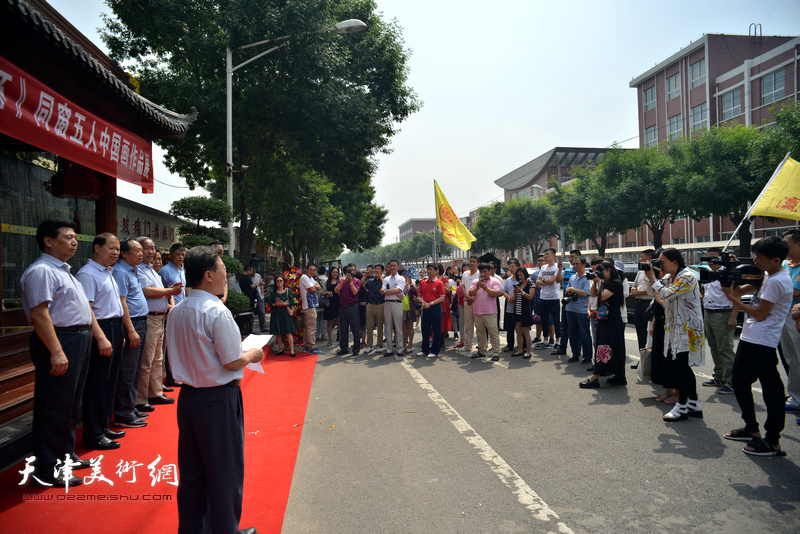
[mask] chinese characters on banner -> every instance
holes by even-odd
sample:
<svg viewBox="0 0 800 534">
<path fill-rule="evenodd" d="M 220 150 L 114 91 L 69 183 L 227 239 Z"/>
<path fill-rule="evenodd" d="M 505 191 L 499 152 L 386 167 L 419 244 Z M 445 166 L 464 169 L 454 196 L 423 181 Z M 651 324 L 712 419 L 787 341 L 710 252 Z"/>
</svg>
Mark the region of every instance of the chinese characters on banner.
<svg viewBox="0 0 800 534">
<path fill-rule="evenodd" d="M 65 98 L 5 59 L 0 56 L 0 132 L 46 151 L 51 152 L 96 171 L 140 186 L 145 193 L 153 193 L 152 158 L 152 145 L 135 134 L 100 118 Z"/>
</svg>

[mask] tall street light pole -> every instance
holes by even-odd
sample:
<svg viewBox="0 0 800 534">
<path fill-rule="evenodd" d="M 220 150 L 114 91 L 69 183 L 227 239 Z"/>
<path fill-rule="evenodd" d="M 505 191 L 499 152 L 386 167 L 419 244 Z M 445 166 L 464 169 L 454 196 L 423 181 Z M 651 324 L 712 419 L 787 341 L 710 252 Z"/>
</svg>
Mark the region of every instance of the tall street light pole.
<svg viewBox="0 0 800 534">
<path fill-rule="evenodd" d="M 237 70 L 246 65 L 289 44 L 292 35 L 286 35 L 272 39 L 256 42 L 239 47 L 239 50 L 273 42 L 282 42 L 234 67 L 232 57 L 232 51 L 229 45 L 226 49 L 226 90 L 227 94 L 226 111 L 226 163 L 227 185 L 227 200 L 233 214 L 233 168 L 232 111 L 232 95 L 233 73 Z M 305 35 L 316 33 L 336 32 L 341 34 L 359 32 L 367 29 L 366 24 L 357 19 L 350 19 L 341 22 L 331 27 L 312 32 L 307 32 L 299 35 Z M 230 235 L 229 254 L 233 258 L 235 247 L 235 237 L 233 225 L 233 218 L 228 225 L 228 230 Z"/>
</svg>

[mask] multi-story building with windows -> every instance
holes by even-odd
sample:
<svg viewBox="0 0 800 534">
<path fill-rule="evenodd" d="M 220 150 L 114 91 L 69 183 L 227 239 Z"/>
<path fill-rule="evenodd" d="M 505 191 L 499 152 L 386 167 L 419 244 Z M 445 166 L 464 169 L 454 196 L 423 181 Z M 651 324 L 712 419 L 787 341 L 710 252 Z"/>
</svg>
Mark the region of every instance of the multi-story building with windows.
<svg viewBox="0 0 800 534">
<path fill-rule="evenodd" d="M 716 126 L 738 124 L 760 127 L 768 126 L 772 121 L 770 110 L 777 105 L 798 100 L 798 67 L 800 63 L 800 37 L 707 34 L 635 78 L 628 84 L 637 91 L 640 147 L 649 147 Z M 701 248 L 707 243 L 728 240 L 735 228 L 728 217 L 715 216 L 698 222 L 685 219 L 675 221 L 665 230 L 664 243 L 686 249 Z M 756 217 L 752 227 L 754 239 L 777 234 L 789 227 L 794 228 L 798 222 L 785 220 L 773 222 Z M 621 248 L 646 245 L 653 242 L 646 228 L 619 238 Z"/>
</svg>

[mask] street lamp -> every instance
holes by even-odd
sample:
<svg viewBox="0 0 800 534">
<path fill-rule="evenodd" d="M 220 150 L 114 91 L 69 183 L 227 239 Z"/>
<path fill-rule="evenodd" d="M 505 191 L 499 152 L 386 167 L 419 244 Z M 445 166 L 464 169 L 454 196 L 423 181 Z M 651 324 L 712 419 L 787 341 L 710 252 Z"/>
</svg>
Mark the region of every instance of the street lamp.
<svg viewBox="0 0 800 534">
<path fill-rule="evenodd" d="M 277 38 L 256 42 L 239 47 L 240 50 L 272 42 L 284 41 L 234 67 L 231 47 L 226 47 L 226 85 L 227 99 L 226 130 L 226 166 L 228 170 L 227 175 L 227 200 L 233 214 L 233 197 L 232 174 L 233 160 L 232 121 L 232 93 L 233 73 L 242 67 L 289 44 L 292 35 L 286 35 Z M 335 32 L 342 34 L 359 32 L 367 29 L 366 24 L 357 19 L 350 19 L 338 23 L 331 27 L 311 32 L 306 32 L 298 35 L 305 35 L 317 33 Z M 228 226 L 230 237 L 229 255 L 233 258 L 235 247 L 235 238 L 232 218 Z"/>
</svg>

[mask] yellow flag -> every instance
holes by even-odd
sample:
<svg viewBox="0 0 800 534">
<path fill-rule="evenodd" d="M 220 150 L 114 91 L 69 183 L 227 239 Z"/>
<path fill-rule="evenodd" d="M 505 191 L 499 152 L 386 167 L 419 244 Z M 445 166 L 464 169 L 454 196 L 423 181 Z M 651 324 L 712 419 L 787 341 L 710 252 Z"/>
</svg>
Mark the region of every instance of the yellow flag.
<svg viewBox="0 0 800 534">
<path fill-rule="evenodd" d="M 777 168 L 770 181 L 752 207 L 749 213 L 750 216 L 766 216 L 800 220 L 800 163 L 787 156 Z"/>
<path fill-rule="evenodd" d="M 453 245 L 465 251 L 471 249 L 471 243 L 476 239 L 459 219 L 455 214 L 436 181 L 434 181 L 437 219 L 437 223 L 442 232 L 444 241 Z"/>
</svg>

